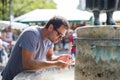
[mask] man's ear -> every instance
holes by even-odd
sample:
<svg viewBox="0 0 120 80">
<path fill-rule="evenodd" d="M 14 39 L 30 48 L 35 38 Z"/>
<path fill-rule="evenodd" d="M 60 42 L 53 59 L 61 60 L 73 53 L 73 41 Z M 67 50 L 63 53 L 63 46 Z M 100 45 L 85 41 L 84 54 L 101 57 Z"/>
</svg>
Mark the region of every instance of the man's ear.
<svg viewBox="0 0 120 80">
<path fill-rule="evenodd" d="M 52 24 L 50 24 L 48 28 L 48 31 L 52 31 L 54 28 Z"/>
</svg>

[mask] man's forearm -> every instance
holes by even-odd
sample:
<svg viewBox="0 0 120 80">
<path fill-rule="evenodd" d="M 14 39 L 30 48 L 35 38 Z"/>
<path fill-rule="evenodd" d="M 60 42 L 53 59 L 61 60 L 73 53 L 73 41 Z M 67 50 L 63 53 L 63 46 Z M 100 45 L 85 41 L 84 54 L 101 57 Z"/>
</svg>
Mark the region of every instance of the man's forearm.
<svg viewBox="0 0 120 80">
<path fill-rule="evenodd" d="M 53 55 L 51 61 L 57 61 L 59 56 L 57 56 Z"/>
<path fill-rule="evenodd" d="M 34 60 L 32 61 L 31 61 L 27 64 L 25 65 L 24 69 L 27 70 L 35 70 L 42 69 L 50 67 L 52 67 L 56 66 L 57 61 L 44 61 Z"/>
</svg>

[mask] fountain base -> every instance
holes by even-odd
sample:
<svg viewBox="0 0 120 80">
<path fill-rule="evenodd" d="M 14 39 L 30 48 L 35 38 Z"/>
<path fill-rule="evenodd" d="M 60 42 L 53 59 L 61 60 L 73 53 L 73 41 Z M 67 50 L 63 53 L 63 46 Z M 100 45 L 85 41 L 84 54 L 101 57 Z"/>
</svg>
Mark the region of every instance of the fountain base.
<svg viewBox="0 0 120 80">
<path fill-rule="evenodd" d="M 76 49 L 77 47 L 77 52 L 75 68 L 75 80 L 120 80 L 120 27 L 110 26 L 98 26 L 94 27 L 83 27 L 76 29 L 78 38 L 75 39 Z"/>
</svg>

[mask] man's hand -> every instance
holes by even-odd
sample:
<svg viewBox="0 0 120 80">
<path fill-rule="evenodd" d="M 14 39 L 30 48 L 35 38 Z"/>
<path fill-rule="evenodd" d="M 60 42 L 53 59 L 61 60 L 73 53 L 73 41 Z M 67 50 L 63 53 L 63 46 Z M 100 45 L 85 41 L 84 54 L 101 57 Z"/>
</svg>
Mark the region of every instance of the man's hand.
<svg viewBox="0 0 120 80">
<path fill-rule="evenodd" d="M 68 63 L 61 60 L 58 60 L 56 64 L 56 66 L 60 68 L 60 69 L 64 69 L 64 68 L 68 67 Z"/>
<path fill-rule="evenodd" d="M 75 61 L 71 60 L 70 61 L 71 55 L 69 54 L 64 54 L 60 55 L 57 59 L 58 60 L 60 60 L 65 62 L 69 65 L 73 64 Z"/>
</svg>

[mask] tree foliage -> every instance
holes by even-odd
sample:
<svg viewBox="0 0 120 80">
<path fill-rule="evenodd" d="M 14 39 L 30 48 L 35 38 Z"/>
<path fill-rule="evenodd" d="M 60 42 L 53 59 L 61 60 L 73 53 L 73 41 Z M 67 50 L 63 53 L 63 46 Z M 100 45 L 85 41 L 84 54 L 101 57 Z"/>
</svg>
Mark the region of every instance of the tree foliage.
<svg viewBox="0 0 120 80">
<path fill-rule="evenodd" d="M 54 0 L 12 0 L 12 15 L 15 17 L 22 15 L 22 14 L 26 13 L 35 9 L 45 9 L 56 8 L 56 4 L 52 1 Z M 0 0 L 0 19 L 3 20 L 9 20 L 9 13 L 10 15 L 9 7 L 10 5 L 9 4 L 10 0 Z"/>
<path fill-rule="evenodd" d="M 0 0 L 0 19 L 4 19 L 3 20 L 7 18 L 7 15 L 9 15 L 9 8 L 8 10 L 9 6 L 8 3 L 9 5 L 9 1 L 7 0 Z"/>
</svg>

